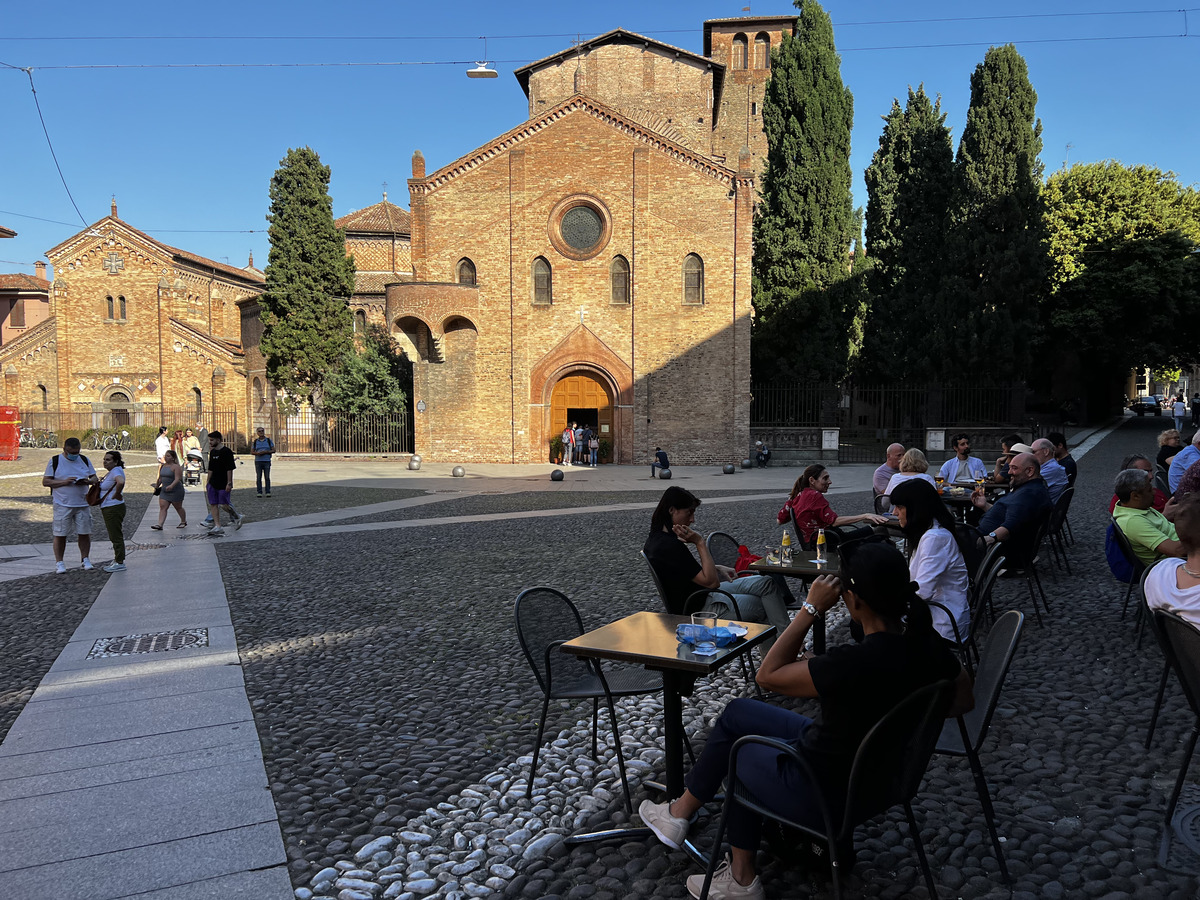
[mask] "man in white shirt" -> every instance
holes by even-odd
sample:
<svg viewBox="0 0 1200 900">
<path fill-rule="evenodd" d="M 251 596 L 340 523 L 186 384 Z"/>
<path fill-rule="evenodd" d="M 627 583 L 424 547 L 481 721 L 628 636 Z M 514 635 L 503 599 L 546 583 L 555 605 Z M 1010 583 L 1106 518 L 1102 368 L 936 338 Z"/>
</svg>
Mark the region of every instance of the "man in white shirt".
<svg viewBox="0 0 1200 900">
<path fill-rule="evenodd" d="M 970 436 L 966 433 L 959 433 L 952 437 L 951 445 L 957 456 L 945 461 L 938 474 L 947 482 L 960 484 L 975 483 L 977 479 L 986 478 L 987 471 L 983 462 L 978 458 L 970 456 Z"/>
<path fill-rule="evenodd" d="M 56 572 L 64 575 L 66 571 L 64 557 L 67 538 L 73 529 L 77 536 L 83 569 L 89 571 L 94 568 L 89 558 L 92 518 L 86 497 L 89 486 L 99 481 L 95 469 L 87 458 L 81 455 L 81 445 L 77 438 L 71 437 L 64 441 L 62 454 L 55 455 L 47 462 L 42 485 L 52 489 L 53 517 L 53 549 L 56 561 Z"/>
<path fill-rule="evenodd" d="M 1069 479 L 1066 471 L 1055 457 L 1055 446 L 1050 440 L 1043 438 L 1034 441 L 1032 445 L 1033 454 L 1040 464 L 1040 473 L 1047 486 L 1052 502 L 1056 502 L 1068 485 Z"/>
<path fill-rule="evenodd" d="M 166 426 L 160 426 L 155 442 L 155 449 L 156 455 L 159 465 L 164 464 L 165 453 L 171 449 L 170 443 L 170 439 L 167 434 L 168 430 Z"/>
</svg>

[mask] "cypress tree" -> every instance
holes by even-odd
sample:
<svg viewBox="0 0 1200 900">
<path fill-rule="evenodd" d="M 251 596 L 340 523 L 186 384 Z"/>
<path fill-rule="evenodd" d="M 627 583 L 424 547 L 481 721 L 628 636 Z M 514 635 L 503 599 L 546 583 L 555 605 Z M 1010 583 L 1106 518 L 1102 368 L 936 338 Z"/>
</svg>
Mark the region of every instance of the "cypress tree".
<svg viewBox="0 0 1200 900">
<path fill-rule="evenodd" d="M 768 146 L 759 205 L 754 224 L 754 261 L 753 298 L 758 318 L 755 325 L 754 369 L 833 381 L 844 374 L 852 347 L 852 337 L 859 309 L 856 291 L 830 290 L 848 277 L 854 220 L 849 159 L 853 109 L 853 95 L 843 86 L 830 18 L 816 0 L 794 0 L 800 14 L 795 38 L 785 33 L 779 47 L 772 53 L 772 73 L 764 96 L 763 119 Z"/>
<path fill-rule="evenodd" d="M 909 87 L 907 103 L 902 111 L 897 99 L 886 117 L 878 148 L 865 175 L 868 194 L 866 229 L 868 253 L 873 262 L 870 279 L 871 311 L 866 321 L 863 352 L 855 371 L 873 378 L 904 376 L 918 381 L 942 377 L 937 364 L 942 355 L 938 346 L 941 330 L 930 327 L 929 319 L 912 313 L 926 307 L 939 291 L 943 245 L 949 217 L 953 186 L 954 158 L 951 137 L 938 99 L 932 103 L 921 85 L 915 92 Z"/>
<path fill-rule="evenodd" d="M 346 255 L 344 233 L 334 225 L 329 187 L 330 168 L 321 164 L 318 153 L 308 148 L 290 149 L 270 181 L 269 231 L 270 249 L 265 275 L 266 289 L 261 299 L 263 325 L 261 349 L 266 359 L 267 376 L 280 391 L 285 392 L 292 407 L 301 397 L 320 407 L 321 384 L 324 377 L 352 347 L 352 324 L 347 299 L 353 293 L 355 269 L 353 258 Z"/>
<path fill-rule="evenodd" d="M 990 48 L 971 76 L 971 101 L 957 157 L 955 223 L 948 241 L 947 265 L 936 326 L 949 330 L 951 339 L 946 358 L 953 371 L 1019 378 L 1029 370 L 1031 342 L 1036 338 L 1038 300 L 1044 292 L 1047 261 L 1041 202 L 1041 124 L 1035 115 L 1037 96 L 1029 80 L 1026 63 L 1013 45 Z"/>
</svg>

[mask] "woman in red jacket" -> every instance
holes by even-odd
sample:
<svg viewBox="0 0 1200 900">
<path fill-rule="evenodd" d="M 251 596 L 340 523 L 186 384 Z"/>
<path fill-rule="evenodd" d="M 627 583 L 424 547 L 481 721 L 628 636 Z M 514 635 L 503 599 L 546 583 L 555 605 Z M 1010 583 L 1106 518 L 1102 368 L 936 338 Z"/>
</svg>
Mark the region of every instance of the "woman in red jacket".
<svg viewBox="0 0 1200 900">
<path fill-rule="evenodd" d="M 848 516 L 838 516 L 831 508 L 824 496 L 831 486 L 831 476 L 824 465 L 814 464 L 807 467 L 795 483 L 788 500 L 778 514 L 778 523 L 785 524 L 793 517 L 801 540 L 805 546 L 811 546 L 820 528 L 866 523 L 877 525 L 888 521 L 885 517 L 870 513 Z"/>
</svg>

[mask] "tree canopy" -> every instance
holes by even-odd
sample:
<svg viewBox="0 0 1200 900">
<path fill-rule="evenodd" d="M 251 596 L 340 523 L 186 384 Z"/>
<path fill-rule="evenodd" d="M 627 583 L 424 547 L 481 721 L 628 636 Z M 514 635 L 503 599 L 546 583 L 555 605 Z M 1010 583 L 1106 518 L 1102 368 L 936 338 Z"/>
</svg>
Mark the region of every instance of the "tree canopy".
<svg viewBox="0 0 1200 900">
<path fill-rule="evenodd" d="M 270 181 L 269 250 L 265 291 L 260 299 L 263 323 L 261 346 L 269 379 L 293 404 L 301 397 L 318 406 L 323 377 L 351 347 L 352 325 L 347 300 L 354 290 L 355 261 L 346 255 L 344 234 L 335 226 L 329 192 L 330 168 L 321 164 L 317 153 L 308 148 L 290 149 Z"/>
<path fill-rule="evenodd" d="M 753 299 L 758 318 L 755 324 L 754 365 L 756 370 L 830 379 L 844 375 L 861 306 L 848 298 L 856 292 L 834 287 L 849 276 L 855 217 L 851 194 L 850 137 L 853 120 L 853 97 L 842 82 L 830 18 L 816 0 L 795 0 L 799 13 L 796 37 L 784 34 L 781 44 L 773 51 L 771 77 L 764 96 L 763 119 L 768 147 L 754 227 Z"/>
<path fill-rule="evenodd" d="M 887 115 L 877 150 L 865 174 L 868 195 L 866 237 L 873 266 L 868 281 L 871 297 L 858 373 L 876 378 L 900 372 L 913 379 L 941 378 L 939 344 L 943 331 L 930 328 L 928 319 L 912 313 L 927 306 L 939 291 L 944 239 L 948 225 L 954 184 L 954 158 L 950 132 L 938 100 L 932 103 L 921 85 L 915 92 L 910 86 L 904 110 L 896 99 Z"/>
<path fill-rule="evenodd" d="M 324 405 L 328 409 L 346 413 L 394 414 L 405 409 L 412 382 L 412 364 L 397 349 L 386 329 L 371 322 L 357 337 L 353 346 L 343 356 L 336 367 L 323 381 Z"/>
</svg>

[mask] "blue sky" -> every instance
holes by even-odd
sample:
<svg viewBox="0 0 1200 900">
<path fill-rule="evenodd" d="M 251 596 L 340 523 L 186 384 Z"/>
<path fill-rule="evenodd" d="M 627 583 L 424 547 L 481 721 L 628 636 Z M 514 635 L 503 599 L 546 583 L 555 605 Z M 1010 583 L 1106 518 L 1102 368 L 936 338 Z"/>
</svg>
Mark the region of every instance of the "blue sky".
<svg viewBox="0 0 1200 900">
<path fill-rule="evenodd" d="M 64 0 L 34 16 L 26 3 L 0 7 L 0 62 L 33 69 L 34 85 L 66 183 L 87 223 L 105 216 L 116 193 L 121 217 L 170 244 L 241 266 L 251 249 L 260 268 L 267 259 L 267 192 L 270 176 L 289 147 L 309 145 L 331 166 L 335 216 L 379 201 L 385 180 L 390 199 L 406 207 L 412 151 L 422 149 L 431 172 L 526 119 L 527 105 L 512 70 L 568 46 L 575 34 L 587 38 L 619 26 L 701 53 L 703 20 L 740 15 L 745 2 L 613 2 L 588 9 L 550 2 L 437 4 L 356 0 L 340 3 L 211 0 L 202 7 L 131 0 L 115 8 Z M 969 99 L 969 76 L 989 45 L 1014 41 L 1028 62 L 1044 130 L 1043 162 L 1049 172 L 1064 163 L 1112 158 L 1174 170 L 1185 184 L 1200 183 L 1200 117 L 1196 113 L 1200 71 L 1200 9 L 1138 12 L 1132 0 L 1015 0 L 1006 4 L 829 0 L 844 80 L 856 98 L 853 149 L 856 203 L 866 205 L 862 174 L 877 146 L 882 116 L 911 83 L 941 96 L 957 146 Z M 0 271 L 32 271 L 32 262 L 82 226 L 51 159 L 26 73 L 0 68 L 0 100 L 7 126 L 0 158 L 0 223 L 20 233 L 0 244 Z M 62 69 L 54 66 L 273 63 L 274 67 Z M 468 80 L 464 69 L 485 53 L 501 74 L 494 80 Z M 787 2 L 754 3 L 753 14 L 790 14 Z M 294 63 L 407 64 L 297 67 Z"/>
</svg>

